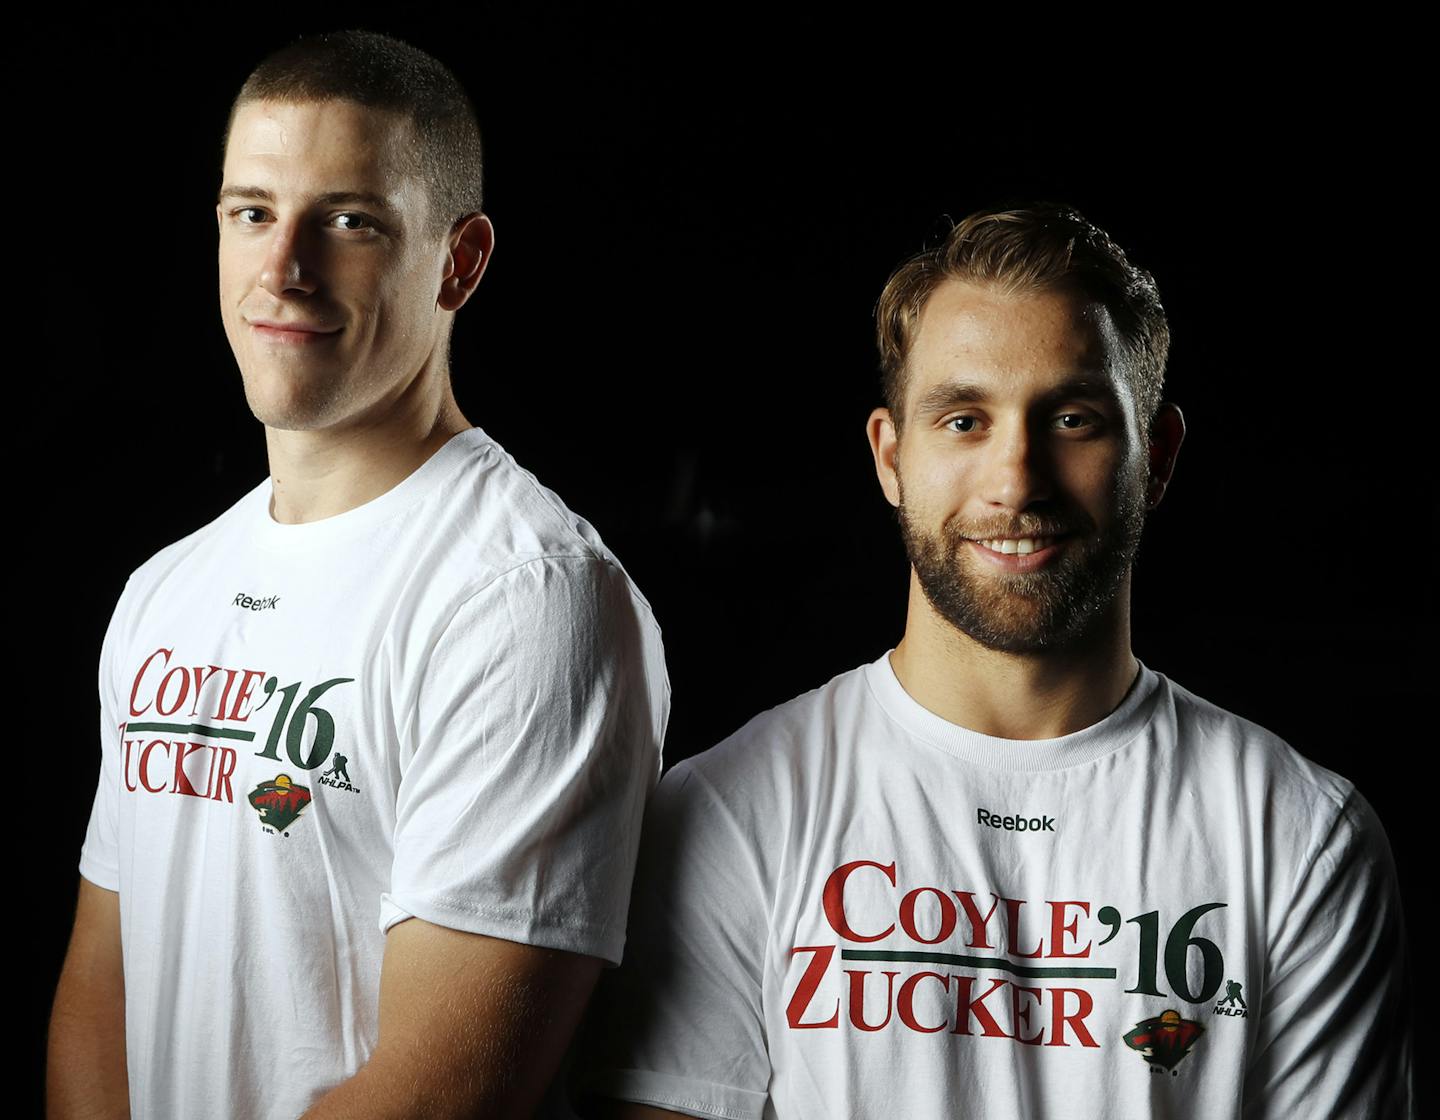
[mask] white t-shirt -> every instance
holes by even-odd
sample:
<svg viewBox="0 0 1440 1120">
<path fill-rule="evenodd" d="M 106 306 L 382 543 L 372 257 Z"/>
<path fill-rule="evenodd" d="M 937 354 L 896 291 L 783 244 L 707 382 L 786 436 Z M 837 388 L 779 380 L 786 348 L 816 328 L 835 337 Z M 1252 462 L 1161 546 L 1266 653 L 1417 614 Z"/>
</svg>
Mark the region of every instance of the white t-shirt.
<svg viewBox="0 0 1440 1120">
<path fill-rule="evenodd" d="M 477 428 L 457 435 L 397 487 L 368 503 L 320 522 L 288 526 L 270 518 L 268 479 L 208 526 L 160 552 L 132 575 L 110 622 L 99 669 L 103 766 L 79 869 L 89 881 L 120 893 L 131 1105 L 134 1116 L 292 1118 L 363 1064 L 375 1046 L 384 930 L 410 916 L 455 929 L 619 961 L 643 804 L 657 778 L 669 697 L 659 632 L 648 605 L 592 529 Z"/>
<path fill-rule="evenodd" d="M 1145 668 L 1118 709 L 1094 726 L 1057 739 L 1012 742 L 967 731 L 922 708 L 899 684 L 886 655 L 752 721 L 724 743 L 667 773 L 648 813 L 625 966 L 611 980 L 590 1090 L 695 1116 L 728 1118 L 1059 1118 L 1388 1117 L 1403 1112 L 1408 1095 L 1400 916 L 1389 849 L 1372 811 L 1345 780 L 1305 760 L 1267 731 L 1216 708 Z"/>
</svg>

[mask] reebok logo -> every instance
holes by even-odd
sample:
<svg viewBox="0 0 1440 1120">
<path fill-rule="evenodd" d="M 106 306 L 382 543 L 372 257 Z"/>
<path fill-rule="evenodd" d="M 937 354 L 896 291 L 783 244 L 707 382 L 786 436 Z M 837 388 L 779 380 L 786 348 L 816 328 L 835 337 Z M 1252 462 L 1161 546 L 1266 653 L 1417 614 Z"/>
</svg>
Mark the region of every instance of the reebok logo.
<svg viewBox="0 0 1440 1120">
<path fill-rule="evenodd" d="M 980 808 L 977 812 L 977 823 L 983 826 L 1017 832 L 1036 831 L 1056 831 L 1053 817 L 1047 816 L 1029 817 L 999 814 Z"/>
<path fill-rule="evenodd" d="M 256 611 L 274 608 L 278 602 L 279 596 L 275 595 L 265 598 L 255 598 L 242 592 L 236 595 L 232 604 L 243 609 Z"/>
</svg>

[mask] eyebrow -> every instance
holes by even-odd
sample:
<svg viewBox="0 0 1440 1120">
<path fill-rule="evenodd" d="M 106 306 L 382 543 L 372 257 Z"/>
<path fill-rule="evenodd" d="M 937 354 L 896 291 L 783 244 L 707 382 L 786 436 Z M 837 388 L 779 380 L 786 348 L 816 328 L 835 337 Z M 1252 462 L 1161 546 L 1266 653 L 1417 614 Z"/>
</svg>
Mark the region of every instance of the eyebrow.
<svg viewBox="0 0 1440 1120">
<path fill-rule="evenodd" d="M 960 404 L 983 403 L 991 398 L 992 391 L 977 383 L 964 381 L 946 381 L 929 389 L 916 401 L 916 412 L 927 414 L 943 411 Z M 1072 377 L 1046 392 L 1037 403 L 1042 407 L 1068 400 L 1078 400 L 1115 403 L 1119 397 L 1110 383 L 1085 377 Z"/>
<path fill-rule="evenodd" d="M 324 193 L 313 200 L 313 204 L 322 206 L 339 205 L 359 205 L 394 213 L 394 208 L 390 201 L 383 196 L 370 192 L 346 191 Z M 217 201 L 222 204 L 227 200 L 256 200 L 274 203 L 276 197 L 272 191 L 261 187 L 240 185 L 221 187 Z"/>
</svg>

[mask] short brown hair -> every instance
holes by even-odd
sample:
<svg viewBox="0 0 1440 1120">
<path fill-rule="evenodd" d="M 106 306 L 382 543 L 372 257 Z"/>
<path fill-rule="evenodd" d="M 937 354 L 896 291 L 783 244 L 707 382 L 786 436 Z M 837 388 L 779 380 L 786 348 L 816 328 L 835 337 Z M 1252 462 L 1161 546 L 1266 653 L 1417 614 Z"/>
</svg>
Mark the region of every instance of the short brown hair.
<svg viewBox="0 0 1440 1120">
<path fill-rule="evenodd" d="M 927 300 L 939 285 L 949 279 L 996 285 L 1011 293 L 1072 288 L 1107 307 L 1126 353 L 1126 371 L 1134 389 L 1143 426 L 1148 427 L 1159 407 L 1169 346 L 1169 328 L 1153 276 L 1132 264 L 1108 235 L 1071 207 L 1041 202 L 1023 208 L 982 210 L 956 223 L 941 243 L 909 258 L 892 273 L 883 290 L 875 311 L 883 396 L 898 427 L 901 423 L 906 363 L 916 325 Z"/>
<path fill-rule="evenodd" d="M 416 138 L 415 173 L 427 186 L 429 228 L 433 233 L 448 231 L 459 218 L 482 210 L 482 159 L 479 130 L 474 108 L 454 74 L 428 53 L 390 36 L 362 30 L 350 30 L 303 37 L 266 57 L 248 77 L 231 107 L 222 148 L 222 158 L 236 114 L 243 104 L 264 100 L 293 104 L 341 99 L 402 115 L 411 122 Z"/>
</svg>

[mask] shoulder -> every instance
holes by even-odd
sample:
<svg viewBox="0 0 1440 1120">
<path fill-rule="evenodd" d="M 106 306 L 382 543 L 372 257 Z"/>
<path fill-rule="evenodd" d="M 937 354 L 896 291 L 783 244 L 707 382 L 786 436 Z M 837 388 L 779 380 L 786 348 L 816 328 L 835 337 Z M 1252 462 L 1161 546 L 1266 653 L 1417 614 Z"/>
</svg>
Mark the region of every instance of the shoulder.
<svg viewBox="0 0 1440 1120">
<path fill-rule="evenodd" d="M 756 715 L 717 745 L 677 765 L 666 779 L 678 799 L 705 800 L 734 807 L 736 813 L 747 817 L 762 816 L 803 800 L 803 787 L 823 780 L 832 769 L 837 743 L 858 725 L 861 710 L 869 703 L 866 665 L 842 673 L 820 686 Z"/>
<path fill-rule="evenodd" d="M 1347 778 L 1313 761 L 1270 730 L 1166 681 L 1176 732 L 1176 749 L 1190 777 L 1190 795 L 1209 806 L 1216 815 L 1226 814 L 1248 837 L 1252 850 L 1268 852 L 1272 861 L 1293 866 L 1296 876 L 1332 869 L 1361 856 L 1378 865 L 1390 859 L 1385 830 L 1367 801 Z"/>
<path fill-rule="evenodd" d="M 120 607 L 142 602 L 176 577 L 184 578 L 191 563 L 211 549 L 221 547 L 227 535 L 234 532 L 244 533 L 244 527 L 257 508 L 264 509 L 269 490 L 268 477 L 250 489 L 221 514 L 201 527 L 157 551 L 131 572 L 120 600 Z"/>
<path fill-rule="evenodd" d="M 425 524 L 416 527 L 425 541 L 423 563 L 428 578 L 447 585 L 456 605 L 490 587 L 545 590 L 559 582 L 598 593 L 613 585 L 624 587 L 648 615 L 650 607 L 595 529 L 484 432 L 476 427 L 455 437 L 461 452 L 443 486 L 436 488 L 416 515 Z"/>
<path fill-rule="evenodd" d="M 470 448 L 445 491 L 437 513 L 469 524 L 471 540 L 481 557 L 503 569 L 518 562 L 549 557 L 615 561 L 593 526 L 568 508 L 562 499 L 517 462 L 510 453 L 478 428 L 457 436 Z"/>
<path fill-rule="evenodd" d="M 1207 771 L 1229 773 L 1239 784 L 1283 809 L 1308 815 L 1318 813 L 1334 815 L 1351 799 L 1355 788 L 1346 778 L 1309 759 L 1274 732 L 1246 718 L 1229 711 L 1162 677 L 1175 723 L 1177 748 Z"/>
</svg>

